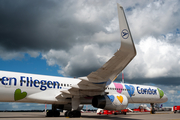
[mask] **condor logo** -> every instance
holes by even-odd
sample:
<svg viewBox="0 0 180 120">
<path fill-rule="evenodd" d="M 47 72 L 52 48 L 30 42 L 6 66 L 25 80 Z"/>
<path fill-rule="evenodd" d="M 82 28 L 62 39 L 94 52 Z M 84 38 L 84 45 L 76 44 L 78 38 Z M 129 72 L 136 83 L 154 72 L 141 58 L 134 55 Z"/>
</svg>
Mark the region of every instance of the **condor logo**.
<svg viewBox="0 0 180 120">
<path fill-rule="evenodd" d="M 149 95 L 153 94 L 151 95 L 157 95 L 157 91 L 156 93 L 157 90 L 149 88 L 140 88 L 138 85 L 137 87 L 137 92 L 140 94 L 151 94 Z"/>
</svg>

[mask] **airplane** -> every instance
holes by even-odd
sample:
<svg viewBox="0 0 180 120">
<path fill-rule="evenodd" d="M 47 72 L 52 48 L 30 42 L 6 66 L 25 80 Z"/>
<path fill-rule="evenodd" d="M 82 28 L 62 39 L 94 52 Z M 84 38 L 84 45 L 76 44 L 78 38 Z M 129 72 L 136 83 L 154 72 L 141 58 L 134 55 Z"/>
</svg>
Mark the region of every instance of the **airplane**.
<svg viewBox="0 0 180 120">
<path fill-rule="evenodd" d="M 153 86 L 137 85 L 133 84 L 117 83 L 113 82 L 121 72 L 130 62 L 136 55 L 136 51 L 128 24 L 126 18 L 122 5 L 117 4 L 120 32 L 121 42 L 121 46 L 110 60 L 106 62 L 103 66 L 96 71 L 92 72 L 88 75 L 84 77 L 74 78 L 69 78 L 52 76 L 33 74 L 15 72 L 5 71 L 0 71 L 0 102 L 24 102 L 33 103 L 52 104 L 52 110 L 48 110 L 46 114 L 47 117 L 55 117 L 60 116 L 60 112 L 56 109 L 68 110 L 64 113 L 66 117 L 80 117 L 81 113 L 80 111 L 83 107 L 84 104 L 91 104 L 95 107 L 110 110 L 122 110 L 126 108 L 129 103 L 150 103 L 154 109 L 154 102 L 155 103 L 165 103 L 168 99 L 164 92 L 159 88 Z M 153 108 L 151 113 L 155 112 Z"/>
</svg>

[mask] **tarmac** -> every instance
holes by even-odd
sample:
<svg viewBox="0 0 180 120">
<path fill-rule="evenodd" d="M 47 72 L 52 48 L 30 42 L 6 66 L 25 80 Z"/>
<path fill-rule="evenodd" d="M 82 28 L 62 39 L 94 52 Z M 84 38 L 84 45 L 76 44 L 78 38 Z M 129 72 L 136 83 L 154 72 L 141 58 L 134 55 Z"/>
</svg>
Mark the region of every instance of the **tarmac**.
<svg viewBox="0 0 180 120">
<path fill-rule="evenodd" d="M 0 120 L 34 120 L 65 120 L 69 119 L 78 120 L 91 120 L 89 119 L 98 120 L 132 120 L 180 120 L 180 113 L 173 114 L 175 113 L 171 112 L 158 112 L 155 114 L 150 114 L 149 112 L 145 112 L 141 113 L 141 112 L 136 113 L 132 113 L 130 112 L 125 115 L 122 114 L 118 115 L 98 115 L 95 113 L 82 113 L 82 114 L 80 118 L 72 118 L 64 117 L 64 113 L 61 113 L 60 117 L 45 117 L 45 112 L 0 112 Z"/>
</svg>

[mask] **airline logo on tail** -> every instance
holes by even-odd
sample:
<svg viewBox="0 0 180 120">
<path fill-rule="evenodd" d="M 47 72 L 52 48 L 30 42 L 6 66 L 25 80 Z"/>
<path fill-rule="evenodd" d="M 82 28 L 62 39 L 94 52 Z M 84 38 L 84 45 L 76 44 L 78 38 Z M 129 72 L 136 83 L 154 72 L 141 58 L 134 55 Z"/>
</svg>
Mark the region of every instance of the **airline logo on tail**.
<svg viewBox="0 0 180 120">
<path fill-rule="evenodd" d="M 122 38 L 127 39 L 129 37 L 129 33 L 127 29 L 124 29 L 121 33 Z"/>
</svg>

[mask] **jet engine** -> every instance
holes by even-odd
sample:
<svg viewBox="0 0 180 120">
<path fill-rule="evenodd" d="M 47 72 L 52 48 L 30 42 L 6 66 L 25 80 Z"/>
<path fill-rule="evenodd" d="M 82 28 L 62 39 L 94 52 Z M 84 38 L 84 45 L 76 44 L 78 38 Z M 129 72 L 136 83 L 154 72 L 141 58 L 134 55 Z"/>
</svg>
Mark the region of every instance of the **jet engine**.
<svg viewBox="0 0 180 120">
<path fill-rule="evenodd" d="M 109 94 L 107 95 L 101 96 L 97 96 L 93 97 L 92 102 L 93 107 L 105 109 L 110 110 L 121 110 L 126 109 L 126 108 L 128 105 L 128 100 L 126 96 L 121 94 Z"/>
</svg>

